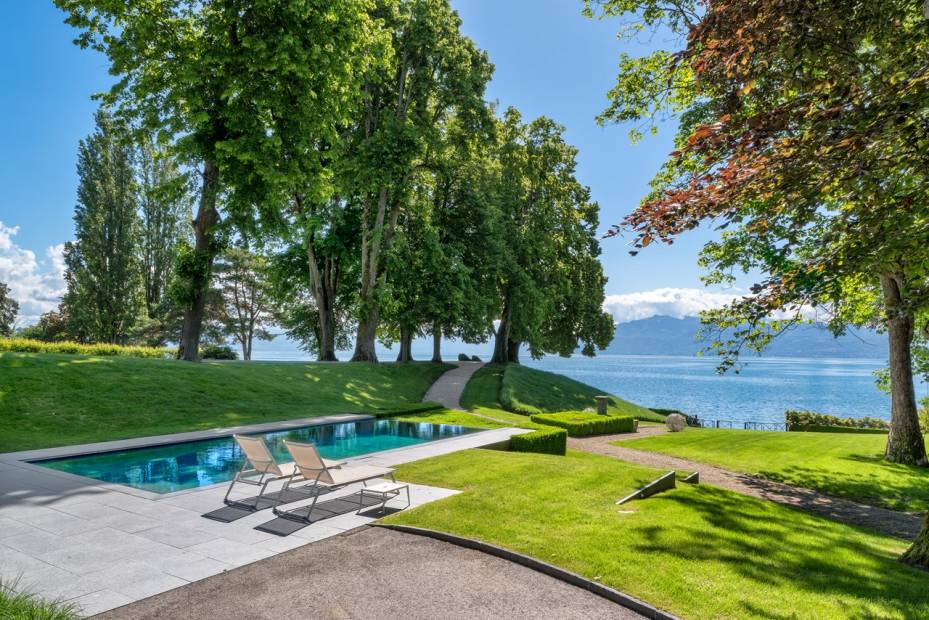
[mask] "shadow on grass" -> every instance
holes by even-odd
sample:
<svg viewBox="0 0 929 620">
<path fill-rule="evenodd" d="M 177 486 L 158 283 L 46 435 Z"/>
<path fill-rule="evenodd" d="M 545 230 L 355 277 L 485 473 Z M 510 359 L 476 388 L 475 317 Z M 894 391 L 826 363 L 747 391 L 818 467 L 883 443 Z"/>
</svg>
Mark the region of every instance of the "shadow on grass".
<svg viewBox="0 0 929 620">
<path fill-rule="evenodd" d="M 896 562 L 893 553 L 874 539 L 848 535 L 848 530 L 840 527 L 825 527 L 814 518 L 798 513 L 787 522 L 781 509 L 710 487 L 699 487 L 663 495 L 658 501 L 669 502 L 700 518 L 705 522 L 675 523 L 671 525 L 652 525 L 635 529 L 641 541 L 632 548 L 642 553 L 667 554 L 694 561 L 723 564 L 727 569 L 753 582 L 773 586 L 787 592 L 794 590 L 827 596 L 843 606 L 843 614 L 856 618 L 884 617 L 891 610 L 906 618 L 927 617 L 929 613 L 929 574 Z M 754 603 L 741 601 L 745 614 L 768 618 L 795 618 L 795 614 L 783 614 L 760 608 Z M 881 613 L 868 608 L 867 603 L 879 603 L 883 608 Z"/>
<path fill-rule="evenodd" d="M 775 471 L 759 471 L 759 475 L 767 479 L 818 490 L 828 494 L 875 506 L 901 511 L 924 511 L 929 509 L 929 469 L 891 463 L 863 455 L 850 455 L 840 460 L 868 464 L 869 468 L 877 468 L 877 471 L 862 471 L 856 474 L 852 467 L 843 472 L 838 472 L 799 466 L 787 466 Z"/>
</svg>

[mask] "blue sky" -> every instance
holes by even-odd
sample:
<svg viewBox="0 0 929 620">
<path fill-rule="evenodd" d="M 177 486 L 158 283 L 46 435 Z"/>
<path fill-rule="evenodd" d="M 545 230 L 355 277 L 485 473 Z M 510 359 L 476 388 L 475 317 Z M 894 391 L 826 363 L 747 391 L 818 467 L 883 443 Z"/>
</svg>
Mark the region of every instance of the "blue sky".
<svg viewBox="0 0 929 620">
<path fill-rule="evenodd" d="M 59 245 L 73 237 L 72 215 L 77 180 L 75 170 L 77 141 L 92 131 L 95 104 L 89 96 L 106 88 L 110 82 L 104 58 L 73 46 L 74 32 L 63 23 L 63 15 L 46 0 L 5 3 L 6 23 L 17 25 L 0 38 L 0 88 L 5 95 L 0 99 L 0 217 L 0 280 L 8 281 L 20 299 L 26 320 L 51 307 L 61 289 Z M 606 93 L 615 80 L 619 52 L 647 53 L 650 42 L 618 42 L 615 36 L 617 22 L 589 20 L 581 16 L 581 0 L 452 0 L 464 20 L 464 31 L 488 52 L 497 69 L 487 94 L 502 107 L 514 105 L 528 118 L 546 114 L 566 127 L 566 139 L 580 149 L 578 174 L 600 204 L 603 230 L 633 209 L 671 147 L 673 126 L 664 126 L 659 134 L 633 146 L 627 138 L 628 127 L 599 127 L 594 119 L 606 104 Z M 608 301 L 618 318 L 634 318 L 651 313 L 685 314 L 728 297 L 701 292 L 696 252 L 711 233 L 698 230 L 669 247 L 652 247 L 633 259 L 623 239 L 605 240 L 602 260 L 608 278 Z"/>
</svg>

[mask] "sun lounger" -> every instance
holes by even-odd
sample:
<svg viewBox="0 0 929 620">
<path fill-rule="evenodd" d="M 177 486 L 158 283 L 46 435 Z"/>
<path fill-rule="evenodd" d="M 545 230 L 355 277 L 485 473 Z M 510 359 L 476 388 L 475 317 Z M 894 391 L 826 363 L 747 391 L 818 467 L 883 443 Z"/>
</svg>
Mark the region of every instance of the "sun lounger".
<svg viewBox="0 0 929 620">
<path fill-rule="evenodd" d="M 294 463 L 277 463 L 264 441 L 260 438 L 238 435 L 234 435 L 235 440 L 242 450 L 246 458 L 227 490 L 224 501 L 227 505 L 231 503 L 242 504 L 242 502 L 230 502 L 229 496 L 236 483 L 246 484 L 261 487 L 259 494 L 255 497 L 254 505 L 257 509 L 260 500 L 264 494 L 269 483 L 286 479 L 290 482 L 298 472 Z M 322 459 L 327 468 L 337 468 L 345 463 Z"/>
<path fill-rule="evenodd" d="M 281 496 L 295 480 L 303 479 L 308 483 L 303 487 L 312 491 L 313 500 L 305 516 L 298 517 L 290 513 L 280 510 L 280 503 L 273 508 L 274 513 L 283 517 L 309 521 L 321 490 L 335 490 L 356 483 L 366 484 L 370 480 L 388 478 L 395 481 L 393 469 L 374 466 L 358 466 L 333 468 L 321 457 L 313 444 L 303 444 L 284 440 L 283 443 L 293 458 L 296 470 L 290 478 L 285 481 Z M 362 504 L 363 497 L 359 501 L 359 508 Z"/>
</svg>

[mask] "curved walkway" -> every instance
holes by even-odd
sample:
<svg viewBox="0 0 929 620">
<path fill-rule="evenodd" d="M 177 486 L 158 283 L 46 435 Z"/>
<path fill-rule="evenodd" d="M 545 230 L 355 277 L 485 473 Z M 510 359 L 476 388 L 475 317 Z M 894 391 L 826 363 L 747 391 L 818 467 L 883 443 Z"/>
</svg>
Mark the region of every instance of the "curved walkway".
<svg viewBox="0 0 929 620">
<path fill-rule="evenodd" d="M 569 448 L 612 457 L 644 466 L 682 471 L 699 471 L 701 482 L 806 511 L 824 517 L 851 525 L 863 527 L 888 535 L 911 541 L 919 532 L 923 517 L 921 513 L 898 512 L 827 495 L 820 492 L 752 476 L 703 463 L 657 453 L 638 450 L 622 446 L 610 445 L 614 441 L 629 439 L 629 435 L 606 435 L 584 438 L 569 438 L 568 443 Z M 652 427 L 647 427 L 652 435 L 662 431 L 651 431 Z"/>
<path fill-rule="evenodd" d="M 473 550 L 422 537 L 378 528 L 363 528 L 182 587 L 103 614 L 97 618 L 116 620 L 152 620 L 166 618 L 272 618 L 279 620 L 314 618 L 377 619 L 494 618 L 521 620 L 528 618 L 568 620 L 603 619 L 638 619 L 642 616 L 589 592 L 517 564 Z"/>
<path fill-rule="evenodd" d="M 448 409 L 459 410 L 464 410 L 460 403 L 460 398 L 469 380 L 485 363 L 481 362 L 457 362 L 456 368 L 448 371 L 439 377 L 429 389 L 423 398 L 423 402 L 436 402 Z"/>
</svg>

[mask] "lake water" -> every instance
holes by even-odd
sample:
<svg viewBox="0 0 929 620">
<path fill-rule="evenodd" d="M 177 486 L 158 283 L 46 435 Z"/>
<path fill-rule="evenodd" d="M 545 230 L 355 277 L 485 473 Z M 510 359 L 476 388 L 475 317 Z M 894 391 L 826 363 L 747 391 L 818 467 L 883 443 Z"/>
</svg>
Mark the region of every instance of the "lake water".
<svg viewBox="0 0 929 620">
<path fill-rule="evenodd" d="M 876 387 L 874 372 L 886 366 L 882 359 L 747 358 L 740 374 L 716 375 L 716 360 L 712 358 L 657 356 L 600 355 L 594 358 L 578 356 L 567 358 L 549 357 L 539 360 L 522 359 L 525 365 L 565 375 L 645 406 L 677 409 L 704 419 L 769 422 L 783 422 L 785 409 L 807 410 L 847 417 L 868 416 L 889 419 L 891 399 Z M 271 343 L 255 343 L 255 359 L 293 360 L 308 359 L 294 344 L 282 340 Z M 449 358 L 461 351 L 488 359 L 488 347 L 448 344 L 443 348 Z M 429 359 L 431 352 L 428 343 L 416 341 L 413 350 L 416 359 Z M 392 360 L 396 354 L 381 348 L 378 355 L 384 360 Z M 929 396 L 929 387 L 920 384 L 917 391 L 920 397 Z M 340 359 L 348 359 L 350 354 L 341 354 Z"/>
</svg>

